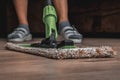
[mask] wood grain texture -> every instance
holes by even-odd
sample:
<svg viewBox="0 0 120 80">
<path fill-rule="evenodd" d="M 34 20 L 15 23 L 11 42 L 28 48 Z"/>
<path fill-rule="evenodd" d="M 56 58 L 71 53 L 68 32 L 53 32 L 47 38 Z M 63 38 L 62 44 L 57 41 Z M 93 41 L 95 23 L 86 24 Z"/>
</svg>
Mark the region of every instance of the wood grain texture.
<svg viewBox="0 0 120 80">
<path fill-rule="evenodd" d="M 42 57 L 23 53 L 11 51 L 5 50 L 5 48 L 3 46 L 5 45 L 6 41 L 5 39 L 0 39 L 0 80 L 119 80 L 120 78 L 120 39 L 108 39 L 98 38 L 100 39 L 94 38 L 85 38 L 82 44 L 78 44 L 76 45 L 83 46 L 91 46 L 106 45 L 113 46 L 116 51 L 117 51 L 118 54 L 119 55 L 114 58 L 107 58 L 89 59 L 77 59 L 59 60 L 55 60 Z M 42 40 L 40 39 L 34 39 L 31 42 L 36 42 Z M 30 43 L 30 42 L 26 42 L 26 43 Z"/>
</svg>

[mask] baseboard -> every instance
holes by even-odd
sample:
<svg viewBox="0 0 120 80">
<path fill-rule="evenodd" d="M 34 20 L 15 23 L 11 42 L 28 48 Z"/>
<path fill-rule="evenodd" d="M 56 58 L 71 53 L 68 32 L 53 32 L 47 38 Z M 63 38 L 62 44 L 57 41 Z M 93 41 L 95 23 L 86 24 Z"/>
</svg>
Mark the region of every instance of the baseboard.
<svg viewBox="0 0 120 80">
<path fill-rule="evenodd" d="M 88 32 L 86 33 L 82 33 L 85 38 L 120 38 L 120 32 L 109 33 L 107 32 Z M 32 33 L 33 35 L 33 37 L 43 37 L 41 38 L 45 37 L 45 34 L 43 33 Z"/>
</svg>

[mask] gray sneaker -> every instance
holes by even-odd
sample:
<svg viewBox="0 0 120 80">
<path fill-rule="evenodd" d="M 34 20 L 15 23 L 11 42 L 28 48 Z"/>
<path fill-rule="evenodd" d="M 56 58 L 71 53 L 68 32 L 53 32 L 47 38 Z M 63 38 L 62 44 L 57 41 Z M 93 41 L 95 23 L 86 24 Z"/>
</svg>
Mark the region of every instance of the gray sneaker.
<svg viewBox="0 0 120 80">
<path fill-rule="evenodd" d="M 75 27 L 69 26 L 67 26 L 62 29 L 60 34 L 66 39 L 70 39 L 71 40 L 75 43 L 81 43 L 82 42 L 82 38 L 83 38 L 82 34 L 81 34 L 77 31 Z"/>
<path fill-rule="evenodd" d="M 32 34 L 31 36 L 30 32 L 28 32 L 25 28 L 19 27 L 17 28 L 13 31 L 13 32 L 8 35 L 8 41 L 15 42 L 20 42 L 32 40 Z"/>
</svg>

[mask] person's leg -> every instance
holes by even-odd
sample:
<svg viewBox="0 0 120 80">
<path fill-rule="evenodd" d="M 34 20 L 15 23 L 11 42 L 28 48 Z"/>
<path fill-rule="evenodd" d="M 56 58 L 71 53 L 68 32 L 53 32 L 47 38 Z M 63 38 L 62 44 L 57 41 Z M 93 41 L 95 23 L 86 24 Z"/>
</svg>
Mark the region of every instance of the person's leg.
<svg viewBox="0 0 120 80">
<path fill-rule="evenodd" d="M 8 36 L 8 41 L 21 42 L 22 41 L 31 40 L 32 39 L 32 35 L 30 34 L 28 22 L 27 17 L 27 12 L 28 0 L 13 0 L 14 5 L 18 19 L 18 23 L 19 23 L 17 28 L 10 34 Z"/>
<path fill-rule="evenodd" d="M 68 7 L 67 0 L 53 0 L 54 2 L 54 4 L 56 8 L 59 18 L 59 23 L 63 22 L 64 21 L 68 21 Z"/>
<path fill-rule="evenodd" d="M 68 0 L 53 0 L 55 7 L 56 7 L 57 13 L 59 17 L 59 26 L 58 30 L 59 28 L 59 33 L 63 35 L 65 39 L 70 39 L 74 41 L 76 43 L 80 43 L 82 39 L 82 35 L 74 28 L 71 26 L 68 18 Z"/>
<path fill-rule="evenodd" d="M 18 18 L 19 24 L 24 24 L 28 25 L 27 16 L 27 12 L 28 4 L 28 0 L 13 0 L 14 5 L 16 12 Z"/>
</svg>

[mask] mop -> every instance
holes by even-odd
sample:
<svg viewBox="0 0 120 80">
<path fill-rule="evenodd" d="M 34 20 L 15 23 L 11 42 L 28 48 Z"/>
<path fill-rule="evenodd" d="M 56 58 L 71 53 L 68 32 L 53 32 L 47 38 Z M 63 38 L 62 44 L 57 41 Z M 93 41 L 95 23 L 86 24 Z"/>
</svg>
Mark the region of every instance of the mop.
<svg viewBox="0 0 120 80">
<path fill-rule="evenodd" d="M 17 44 L 8 42 L 5 47 L 6 47 L 6 49 L 20 52 L 32 54 L 43 56 L 48 58 L 57 59 L 72 59 L 89 58 L 99 58 L 114 57 L 116 54 L 116 52 L 112 47 L 108 46 L 89 47 L 79 47 L 75 46 L 73 41 L 69 40 L 64 40 L 59 43 L 58 43 L 56 39 L 57 39 L 58 35 L 56 26 L 57 18 L 56 11 L 53 5 L 52 6 L 52 1 L 50 0 L 46 0 L 46 5 L 43 10 L 43 21 L 45 25 L 45 37 L 47 38 L 43 39 L 40 43 L 22 44 Z"/>
</svg>

